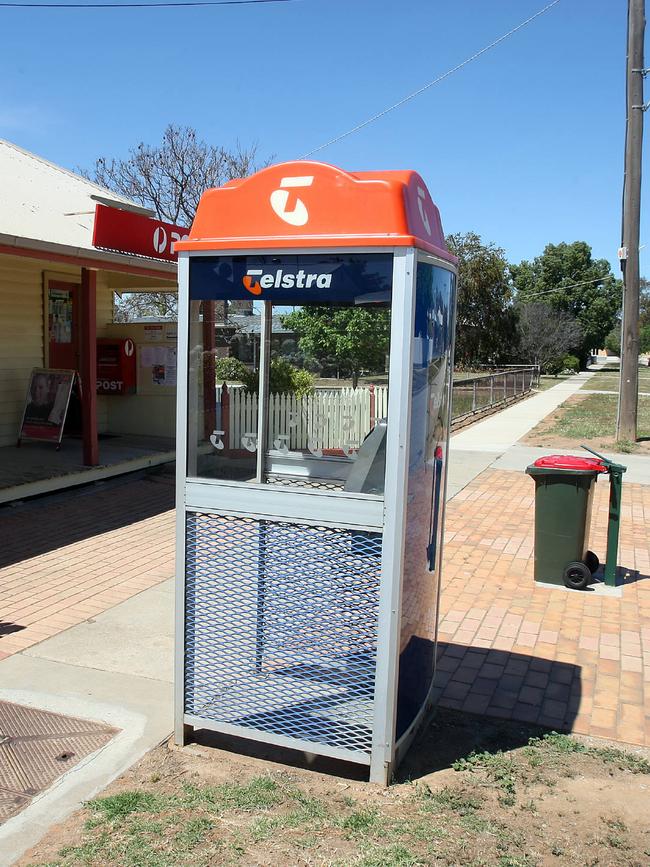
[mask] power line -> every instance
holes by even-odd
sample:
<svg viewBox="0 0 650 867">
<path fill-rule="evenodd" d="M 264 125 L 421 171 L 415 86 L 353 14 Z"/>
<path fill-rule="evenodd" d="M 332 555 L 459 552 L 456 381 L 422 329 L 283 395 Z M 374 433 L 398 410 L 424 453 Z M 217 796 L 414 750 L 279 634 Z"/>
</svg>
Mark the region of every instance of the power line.
<svg viewBox="0 0 650 867">
<path fill-rule="evenodd" d="M 521 300 L 526 301 L 539 296 L 549 294 L 554 292 L 563 291 L 581 286 L 605 281 L 615 279 L 613 275 L 605 275 L 605 276 L 575 283 L 546 290 L 542 290 L 530 293 L 525 292 L 519 292 L 517 296 L 521 295 Z"/>
<path fill-rule="evenodd" d="M 468 58 L 397 102 L 360 123 L 354 127 L 308 152 L 298 159 L 305 159 L 353 134 L 417 97 L 425 91 L 434 86 L 477 59 L 532 22 L 558 4 L 561 0 L 553 0 L 543 8 L 524 21 Z"/>
<path fill-rule="evenodd" d="M 119 3 L 115 2 L 93 3 L 46 3 L 28 2 L 24 3 L 0 2 L 0 8 L 28 8 L 51 9 L 112 9 L 190 7 L 230 6 L 277 3 L 301 2 L 301 0 L 190 0 L 183 2 L 137 2 Z"/>
</svg>

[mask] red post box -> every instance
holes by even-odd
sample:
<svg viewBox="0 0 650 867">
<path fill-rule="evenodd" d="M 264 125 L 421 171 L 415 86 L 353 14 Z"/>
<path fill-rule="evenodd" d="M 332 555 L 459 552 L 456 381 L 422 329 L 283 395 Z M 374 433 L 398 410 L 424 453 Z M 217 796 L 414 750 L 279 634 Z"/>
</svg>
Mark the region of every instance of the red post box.
<svg viewBox="0 0 650 867">
<path fill-rule="evenodd" d="M 101 339 L 97 341 L 97 381 L 96 388 L 98 394 L 126 395 L 136 393 L 136 347 L 132 338 L 118 338 L 116 339 Z"/>
</svg>

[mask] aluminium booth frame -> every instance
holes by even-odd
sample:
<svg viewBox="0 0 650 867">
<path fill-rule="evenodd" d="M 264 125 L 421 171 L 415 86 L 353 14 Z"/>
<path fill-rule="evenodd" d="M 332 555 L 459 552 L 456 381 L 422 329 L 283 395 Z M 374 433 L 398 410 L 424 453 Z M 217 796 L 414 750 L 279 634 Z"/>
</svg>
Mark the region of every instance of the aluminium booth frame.
<svg viewBox="0 0 650 867">
<path fill-rule="evenodd" d="M 369 246 L 337 246 L 334 240 L 327 246 L 265 246 L 262 238 L 252 252 L 260 255 L 365 254 L 388 253 L 393 256 L 390 330 L 388 420 L 386 439 L 385 487 L 383 496 L 273 488 L 262 483 L 206 480 L 187 476 L 188 445 L 189 305 L 189 276 L 191 258 L 223 254 L 233 257 L 251 255 L 251 247 L 179 251 L 177 470 L 176 484 L 177 522 L 175 644 L 175 743 L 184 745 L 192 729 L 206 729 L 225 734 L 369 766 L 370 781 L 387 784 L 430 707 L 433 677 L 426 698 L 405 731 L 396 739 L 398 669 L 400 654 L 401 608 L 407 513 L 406 509 L 409 475 L 410 408 L 414 346 L 415 286 L 418 263 L 428 263 L 456 275 L 454 263 L 415 246 L 391 246 L 388 237 L 385 244 Z M 186 712 L 186 590 L 185 585 L 187 516 L 206 513 L 381 534 L 381 566 L 378 605 L 371 748 L 367 750 L 345 748 L 221 721 Z M 435 608 L 436 634 L 442 551 L 441 543 L 435 553 L 437 577 Z M 442 484 L 441 538 L 444 531 L 444 507 L 447 476 L 446 463 Z M 262 347 L 268 344 L 269 316 L 262 320 Z M 261 442 L 264 396 L 260 390 L 259 413 Z M 452 335 L 455 318 L 455 288 L 451 293 Z M 447 444 L 451 412 L 451 394 L 447 401 Z M 258 462 L 264 459 L 264 449 L 258 448 Z M 453 341 L 451 337 L 451 363 L 453 367 Z"/>
</svg>

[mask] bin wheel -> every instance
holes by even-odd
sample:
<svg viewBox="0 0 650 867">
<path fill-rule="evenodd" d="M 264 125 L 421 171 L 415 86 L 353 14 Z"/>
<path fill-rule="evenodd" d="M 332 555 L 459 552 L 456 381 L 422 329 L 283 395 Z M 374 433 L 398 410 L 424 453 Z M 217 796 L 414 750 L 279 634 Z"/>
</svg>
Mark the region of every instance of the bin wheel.
<svg viewBox="0 0 650 867">
<path fill-rule="evenodd" d="M 582 561 L 576 561 L 569 564 L 564 571 L 563 578 L 565 586 L 570 589 L 581 590 L 586 589 L 592 578 L 591 572 L 587 566 Z"/>
<path fill-rule="evenodd" d="M 595 553 L 591 551 L 587 551 L 585 555 L 584 562 L 587 567 L 590 571 L 592 575 L 597 571 L 600 565 L 599 559 Z"/>
</svg>

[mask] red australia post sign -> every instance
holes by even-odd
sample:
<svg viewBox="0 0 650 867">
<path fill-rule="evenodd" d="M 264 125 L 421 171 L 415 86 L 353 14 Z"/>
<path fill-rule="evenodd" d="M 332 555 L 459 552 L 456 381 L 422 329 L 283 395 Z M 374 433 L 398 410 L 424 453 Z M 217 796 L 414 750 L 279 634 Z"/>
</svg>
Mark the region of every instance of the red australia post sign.
<svg viewBox="0 0 650 867">
<path fill-rule="evenodd" d="M 177 256 L 173 248 L 174 242 L 188 238 L 189 229 L 157 220 L 146 216 L 119 209 L 97 204 L 95 214 L 93 237 L 93 246 L 100 248 L 171 261 L 176 261 Z"/>
</svg>

